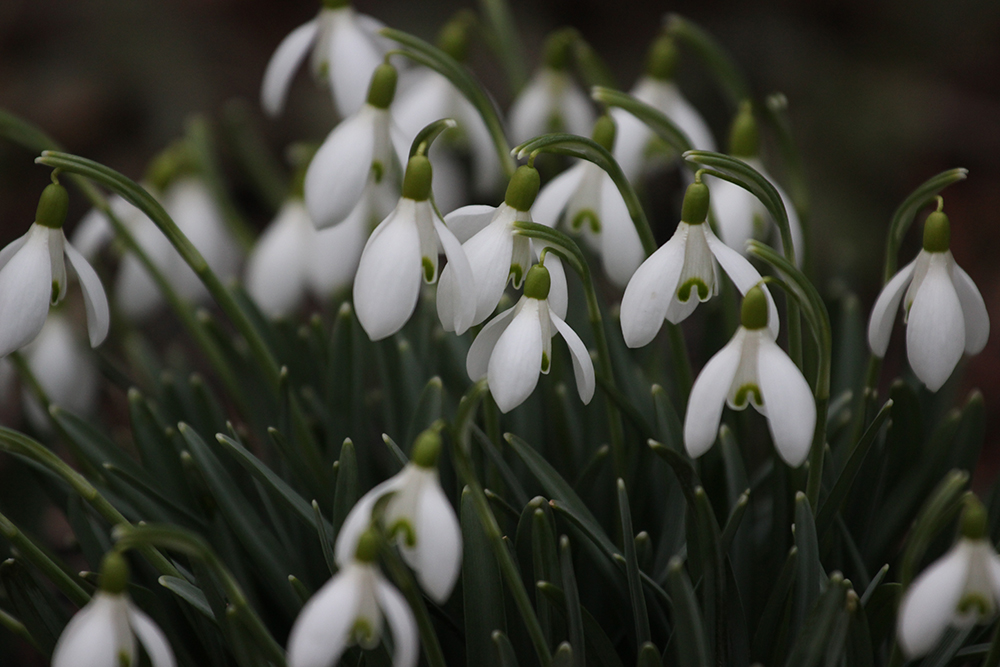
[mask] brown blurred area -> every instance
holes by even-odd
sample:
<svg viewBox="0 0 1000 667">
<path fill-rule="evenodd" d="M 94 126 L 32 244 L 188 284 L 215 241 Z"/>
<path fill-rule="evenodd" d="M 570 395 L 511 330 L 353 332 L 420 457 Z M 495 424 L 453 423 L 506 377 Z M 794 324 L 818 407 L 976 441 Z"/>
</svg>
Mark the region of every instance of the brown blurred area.
<svg viewBox="0 0 1000 667">
<path fill-rule="evenodd" d="M 699 23 L 724 44 L 749 77 L 757 96 L 777 91 L 787 94 L 793 129 L 803 156 L 811 201 L 810 244 L 813 271 L 824 288 L 836 280 L 857 291 L 867 311 L 877 293 L 886 226 L 894 208 L 918 184 L 943 169 L 960 166 L 970 169 L 970 179 L 947 190 L 946 209 L 953 223 L 953 254 L 978 284 L 997 325 L 1000 314 L 1000 214 L 1000 4 L 994 0 L 904 1 L 825 0 L 807 3 L 779 0 L 665 3 L 585 0 L 512 1 L 531 64 L 548 29 L 574 25 L 605 59 L 626 90 L 640 71 L 645 50 L 667 10 L 680 13 Z M 3 0 L 0 4 L 0 106 L 37 123 L 71 151 L 100 161 L 136 179 L 150 158 L 183 131 L 186 117 L 198 111 L 215 118 L 226 101 L 240 97 L 256 104 L 261 76 L 272 51 L 289 31 L 316 14 L 318 0 Z M 32 165 L 32 154 L 0 144 L 0 242 L 18 236 L 32 220 L 38 194 L 48 179 L 48 169 Z M 328 97 L 299 75 L 283 119 L 260 122 L 276 152 L 293 140 L 322 138 L 334 120 Z M 359 1 L 357 9 L 429 40 L 454 10 L 475 4 L 455 1 Z M 990 415 L 984 462 L 991 478 L 995 470 L 1000 400 L 1000 335 L 996 331 L 985 351 L 966 365 L 965 388 L 981 387 Z M 693 57 L 682 62 L 681 86 L 723 140 L 729 112 L 719 91 Z M 493 54 L 477 44 L 472 61 L 504 108 L 511 101 Z M 890 372 L 900 365 L 902 338 L 896 338 L 888 362 Z M 899 262 L 904 264 L 918 250 L 917 235 L 912 233 Z M 83 214 L 86 204 L 74 196 L 71 221 Z"/>
</svg>

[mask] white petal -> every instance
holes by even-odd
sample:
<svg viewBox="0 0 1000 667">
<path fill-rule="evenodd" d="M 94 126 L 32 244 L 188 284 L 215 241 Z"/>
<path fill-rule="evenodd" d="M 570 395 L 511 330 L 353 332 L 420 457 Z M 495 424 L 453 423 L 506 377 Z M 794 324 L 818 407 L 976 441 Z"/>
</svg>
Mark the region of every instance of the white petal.
<svg viewBox="0 0 1000 667">
<path fill-rule="evenodd" d="M 93 410 L 97 393 L 99 376 L 91 354 L 80 345 L 76 337 L 75 330 L 66 316 L 58 310 L 51 313 L 35 340 L 23 350 L 33 374 L 52 402 L 76 414 L 87 415 Z M 40 420 L 35 420 L 46 426 L 49 421 L 47 412 L 42 411 Z"/>
<path fill-rule="evenodd" d="M 750 192 L 739 186 L 723 179 L 705 177 L 711 193 L 711 205 L 715 215 L 721 240 L 729 247 L 743 254 L 746 254 L 746 241 L 754 237 L 754 214 L 760 214 L 760 207 L 757 200 Z"/>
<path fill-rule="evenodd" d="M 653 86 L 657 100 L 649 102 L 659 109 L 682 130 L 689 140 L 693 149 L 715 151 L 716 145 L 710 129 L 697 111 L 683 96 L 675 83 L 671 82 L 656 81 Z"/>
<path fill-rule="evenodd" d="M 399 93 L 393 104 L 393 116 L 400 128 L 406 136 L 412 139 L 427 125 L 440 119 L 448 117 L 448 103 L 450 82 L 436 71 L 424 70 L 418 73 L 418 79 L 412 82 L 409 88 Z"/>
<path fill-rule="evenodd" d="M 131 320 L 138 321 L 151 314 L 162 302 L 159 288 L 134 253 L 127 253 L 122 258 L 115 281 L 114 298 L 120 310 Z M 153 222 L 143 215 L 134 219 L 134 223 L 131 229 L 135 241 L 145 252 L 154 265 L 160 269 L 169 281 L 168 265 L 175 261 L 179 261 L 176 250 Z"/>
<path fill-rule="evenodd" d="M 592 359 L 585 345 L 573 329 L 555 313 L 550 311 L 550 318 L 556 329 L 562 336 L 570 350 L 578 392 L 584 404 L 589 404 L 594 394 L 596 382 Z"/>
<path fill-rule="evenodd" d="M 21 248 L 29 238 L 31 232 L 30 227 L 28 232 L 14 240 L 4 247 L 0 252 L 0 269 L 2 269 Z"/>
<path fill-rule="evenodd" d="M 33 340 L 42 328 L 49 310 L 49 302 L 52 289 L 52 277 L 49 253 L 49 229 L 33 223 L 29 230 L 28 238 L 0 271 L 0 356 L 4 356 L 24 346 Z"/>
<path fill-rule="evenodd" d="M 588 136 L 592 129 L 595 121 L 595 116 L 590 99 L 584 93 L 576 83 L 566 74 L 560 98 L 560 114 L 563 126 L 562 130 L 580 136 Z"/>
<path fill-rule="evenodd" d="M 454 210 L 468 203 L 467 188 L 467 179 L 464 166 L 456 153 L 450 151 L 446 144 L 442 143 L 433 144 L 428 155 L 433 166 L 432 179 L 432 189 L 434 202 L 439 210 Z"/>
<path fill-rule="evenodd" d="M 988 340 L 990 328 L 989 318 L 984 301 L 978 289 L 972 280 L 964 270 L 952 261 L 950 271 L 952 281 L 962 307 L 965 329 L 965 353 L 970 354 L 976 354 L 983 350 Z"/>
<path fill-rule="evenodd" d="M 71 241 L 84 257 L 91 261 L 97 254 L 104 247 L 114 238 L 114 231 L 103 211 L 93 207 L 77 224 L 71 236 Z M 0 266 L 3 262 L 2 253 L 0 255 Z"/>
<path fill-rule="evenodd" d="M 626 177 L 631 182 L 636 182 L 640 175 L 645 158 L 646 147 L 653 136 L 652 131 L 640 120 L 625 110 L 619 108 L 615 108 L 610 111 L 617 126 L 616 137 L 613 154 Z"/>
<path fill-rule="evenodd" d="M 520 143 L 532 138 L 546 131 L 552 110 L 552 93 L 547 71 L 543 69 L 536 73 L 515 100 L 509 112 L 509 118 L 510 135 L 515 143 Z"/>
<path fill-rule="evenodd" d="M 63 230 L 59 229 L 48 229 L 48 250 L 51 269 L 51 279 L 54 290 L 58 285 L 58 295 L 53 295 L 51 299 L 52 306 L 64 300 L 68 287 L 68 280 L 65 263 L 65 236 Z"/>
<path fill-rule="evenodd" d="M 757 371 L 760 392 L 766 412 L 769 426 L 775 446 L 784 461 L 792 467 L 797 467 L 804 462 L 809 453 L 816 421 L 815 401 L 808 384 L 799 370 L 784 351 L 767 335 L 759 337 Z"/>
<path fill-rule="evenodd" d="M 506 413 L 519 405 L 530 396 L 537 384 L 541 369 L 543 346 L 539 316 L 539 301 L 522 297 L 523 301 L 518 312 L 497 341 L 489 360 L 487 377 L 490 390 L 501 412 Z"/>
<path fill-rule="evenodd" d="M 69 260 L 71 266 L 79 278 L 84 299 L 87 319 L 89 337 L 92 348 L 98 346 L 106 337 L 109 331 L 110 319 L 108 301 L 102 284 L 96 272 L 78 251 L 66 241 L 64 248 L 66 256 Z"/>
<path fill-rule="evenodd" d="M 903 651 L 910 657 L 917 657 L 927 653 L 938 643 L 946 628 L 956 617 L 956 609 L 964 590 L 969 568 L 969 544 L 961 539 L 951 550 L 921 573 L 907 590 L 900 604 L 897 627 L 897 637 Z"/>
<path fill-rule="evenodd" d="M 609 176 L 603 173 L 601 189 L 601 251 L 604 269 L 611 282 L 621 288 L 626 287 L 633 274 L 645 259 L 645 252 L 626 205 L 617 187 Z"/>
<path fill-rule="evenodd" d="M 306 204 L 314 224 L 321 230 L 344 220 L 357 205 L 369 180 L 375 148 L 375 114 L 367 105 L 355 115 L 347 118 L 332 130 L 318 151 L 307 169 L 304 186 Z"/>
<path fill-rule="evenodd" d="M 261 89 L 261 104 L 266 113 L 274 118 L 282 112 L 287 94 L 294 72 L 298 68 L 316 37 L 318 23 L 315 19 L 296 28 L 281 42 L 271 58 L 266 68 Z"/>
<path fill-rule="evenodd" d="M 746 331 L 741 327 L 727 345 L 714 355 L 704 367 L 693 384 L 686 411 L 684 423 L 684 440 L 686 450 L 691 457 L 699 457 L 711 447 L 717 437 L 723 408 L 728 394 L 739 365 Z"/>
<path fill-rule="evenodd" d="M 455 114 L 460 126 L 468 135 L 475 176 L 475 190 L 480 193 L 489 193 L 493 191 L 502 176 L 500 161 L 497 154 L 492 135 L 476 109 L 462 96 L 456 92 L 455 98 L 457 105 Z"/>
<path fill-rule="evenodd" d="M 290 632 L 287 644 L 288 667 L 329 667 L 335 664 L 345 648 L 355 621 L 360 600 L 363 593 L 362 586 L 365 573 L 362 568 L 369 566 L 356 565 L 352 562 L 326 583 L 303 607 Z"/>
<path fill-rule="evenodd" d="M 371 78 L 374 71 L 383 61 L 383 51 L 369 33 L 361 27 L 352 7 L 334 10 L 330 38 L 329 67 L 329 77 L 337 108 L 341 116 L 346 117 L 358 111 L 365 102 Z"/>
<path fill-rule="evenodd" d="M 585 162 L 581 161 L 557 176 L 542 187 L 530 210 L 532 221 L 554 228 L 570 199 L 575 193 L 585 172 Z"/>
<path fill-rule="evenodd" d="M 455 210 L 444 216 L 444 222 L 460 242 L 464 243 L 478 233 L 488 225 L 497 211 L 497 207 L 485 205 L 469 205 Z"/>
<path fill-rule="evenodd" d="M 448 266 L 452 266 L 454 293 L 446 297 L 453 315 L 447 321 L 453 328 L 456 334 L 461 335 L 471 326 L 475 316 L 476 306 L 476 293 L 474 279 L 470 265 L 459 241 L 435 214 L 433 221 L 435 230 L 448 262 Z M 439 285 L 438 299 L 442 298 Z"/>
<path fill-rule="evenodd" d="M 477 301 L 476 312 L 473 324 L 477 324 L 485 320 L 495 309 L 503 293 L 510 274 L 514 248 L 514 239 L 509 225 L 501 220 L 496 220 L 462 245 L 474 276 L 477 293 Z"/>
<path fill-rule="evenodd" d="M 624 340 L 629 347 L 641 347 L 651 342 L 661 328 L 671 301 L 676 291 L 684 260 L 686 229 L 679 227 L 673 237 L 643 262 L 633 275 L 624 292 L 621 307 L 621 323 Z"/>
<path fill-rule="evenodd" d="M 422 487 L 418 505 L 414 510 L 414 527 L 417 537 L 416 549 L 410 549 L 403 545 L 402 553 L 415 572 L 422 588 L 439 604 L 444 604 L 448 599 L 456 582 L 461 569 L 462 541 L 458 520 L 437 479 L 437 471 L 432 471 L 433 478 L 426 481 Z"/>
<path fill-rule="evenodd" d="M 129 626 L 125 598 L 120 595 L 112 595 L 98 591 L 89 603 L 80 610 L 66 625 L 55 646 L 52 658 L 52 667 L 105 667 L 118 665 L 119 652 L 124 649 L 130 657 L 134 658 L 134 643 Z"/>
<path fill-rule="evenodd" d="M 164 633 L 152 620 L 149 616 L 130 603 L 128 609 L 129 620 L 132 630 L 138 638 L 149 656 L 153 667 L 174 667 L 176 663 L 169 643 Z"/>
<path fill-rule="evenodd" d="M 326 298 L 333 293 L 350 285 L 354 278 L 369 233 L 371 221 L 371 205 L 363 199 L 343 222 L 335 227 L 321 230 L 316 234 L 309 264 L 309 283 L 314 292 L 321 298 Z"/>
<path fill-rule="evenodd" d="M 386 494 L 397 490 L 405 480 L 401 473 L 377 485 L 367 492 L 357 501 L 348 514 L 336 538 L 335 549 L 336 562 L 343 568 L 354 560 L 357 544 L 361 536 L 370 526 L 372 519 L 372 511 L 377 501 Z"/>
<path fill-rule="evenodd" d="M 416 622 L 405 600 L 397 590 L 378 575 L 375 584 L 375 592 L 376 598 L 387 620 L 392 633 L 394 645 L 393 667 L 415 667 L 419 658 L 419 640 Z M 289 667 L 298 667 L 293 664 Z"/>
<path fill-rule="evenodd" d="M 516 306 L 499 314 L 483 327 L 470 347 L 466 361 L 468 377 L 474 382 L 486 376 L 488 372 L 489 361 L 497 342 L 510 323 L 517 310 Z"/>
<path fill-rule="evenodd" d="M 735 285 L 741 294 L 745 296 L 748 291 L 755 286 L 759 286 L 765 294 L 768 304 L 768 327 L 773 338 L 777 337 L 779 330 L 780 322 L 775 302 L 767 286 L 761 282 L 762 277 L 743 255 L 720 241 L 709 228 L 706 228 L 706 240 L 716 260 Z"/>
<path fill-rule="evenodd" d="M 285 316 L 297 308 L 304 294 L 307 280 L 308 260 L 316 232 L 301 201 L 291 200 L 284 204 L 274 220 L 262 233 L 248 259 L 245 274 L 245 284 L 249 294 L 264 313 L 273 318 Z"/>
<path fill-rule="evenodd" d="M 545 265 L 550 275 L 550 289 L 548 299 L 550 311 L 564 320 L 568 309 L 568 288 L 564 265 L 560 257 L 554 254 L 550 253 L 546 255 Z M 533 244 L 533 250 L 537 247 Z"/>
<path fill-rule="evenodd" d="M 932 391 L 937 391 L 949 377 L 961 356 L 965 346 L 964 318 L 960 302 L 948 271 L 948 259 L 944 253 L 932 253 L 927 272 L 910 308 L 907 325 L 907 356 L 911 366 L 918 378 Z"/>
<path fill-rule="evenodd" d="M 873 354 L 880 358 L 885 356 L 889 342 L 892 329 L 901 299 L 913 276 L 916 263 L 915 259 L 893 276 L 881 291 L 874 305 L 868 329 L 868 342 Z"/>
</svg>

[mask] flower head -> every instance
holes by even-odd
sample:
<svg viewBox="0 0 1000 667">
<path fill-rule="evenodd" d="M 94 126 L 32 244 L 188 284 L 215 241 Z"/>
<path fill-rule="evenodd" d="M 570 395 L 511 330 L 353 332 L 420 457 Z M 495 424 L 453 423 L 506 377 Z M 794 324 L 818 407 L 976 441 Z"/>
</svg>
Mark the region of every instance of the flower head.
<svg viewBox="0 0 1000 667">
<path fill-rule="evenodd" d="M 928 216 L 924 229 L 923 247 L 915 260 L 903 268 L 886 284 L 875 303 L 868 329 L 869 346 L 876 356 L 883 357 L 887 349 L 896 311 L 902 301 L 906 331 L 907 355 L 911 368 L 930 391 L 937 391 L 950 376 L 963 353 L 976 354 L 984 348 L 989 336 L 989 317 L 981 295 L 969 275 L 957 265 L 950 251 L 950 225 L 946 215 L 938 210 Z"/>
<path fill-rule="evenodd" d="M 794 467 L 801 465 L 808 454 L 816 421 L 816 407 L 809 385 L 793 362 L 776 343 L 768 325 L 769 302 L 760 286 L 747 291 L 742 308 L 742 324 L 730 342 L 707 363 L 693 385 L 684 421 L 684 443 L 690 456 L 699 457 L 711 447 L 717 437 L 723 406 L 727 403 L 732 409 L 741 410 L 752 404 L 757 411 L 766 416 L 774 444 L 784 461 Z"/>
<path fill-rule="evenodd" d="M 52 312 L 36 338 L 24 350 L 24 356 L 32 373 L 51 403 L 78 415 L 85 416 L 92 412 L 98 397 L 99 373 L 91 354 L 79 342 L 68 317 L 58 310 Z M 35 428 L 44 432 L 51 427 L 48 414 L 32 393 L 25 387 L 22 392 L 26 416 Z"/>
</svg>

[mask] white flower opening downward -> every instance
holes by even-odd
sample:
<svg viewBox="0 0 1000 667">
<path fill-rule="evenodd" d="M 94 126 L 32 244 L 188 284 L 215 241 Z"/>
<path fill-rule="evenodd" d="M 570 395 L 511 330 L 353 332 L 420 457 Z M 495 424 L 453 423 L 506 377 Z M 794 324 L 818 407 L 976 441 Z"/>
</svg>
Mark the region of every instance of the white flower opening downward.
<svg viewBox="0 0 1000 667">
<path fill-rule="evenodd" d="M 776 343 L 768 325 L 769 304 L 762 289 L 755 287 L 748 291 L 742 306 L 742 324 L 730 342 L 707 363 L 692 387 L 684 422 L 684 439 L 687 452 L 692 457 L 702 456 L 716 440 L 723 408 L 727 403 L 732 409 L 743 410 L 749 404 L 766 417 L 775 447 L 784 461 L 793 468 L 801 465 L 808 455 L 816 422 L 816 406 L 808 384 L 797 367 Z"/>
<path fill-rule="evenodd" d="M 976 354 L 984 349 L 989 336 L 989 318 L 982 296 L 968 274 L 957 265 L 950 251 L 950 222 L 944 213 L 937 211 L 928 216 L 924 229 L 923 246 L 916 259 L 898 272 L 884 287 L 874 305 L 868 330 L 868 341 L 873 354 L 880 358 L 885 356 L 897 309 L 902 301 L 906 331 L 907 358 L 914 372 L 930 391 L 937 391 L 950 376 L 963 353 Z"/>
</svg>

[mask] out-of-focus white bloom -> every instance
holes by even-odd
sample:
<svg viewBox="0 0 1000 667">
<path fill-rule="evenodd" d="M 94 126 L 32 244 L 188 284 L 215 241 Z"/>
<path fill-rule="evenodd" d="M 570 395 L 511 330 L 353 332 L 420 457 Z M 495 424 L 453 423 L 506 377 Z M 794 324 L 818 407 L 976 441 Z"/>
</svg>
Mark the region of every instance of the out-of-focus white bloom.
<svg viewBox="0 0 1000 667">
<path fill-rule="evenodd" d="M 645 260 L 629 281 L 621 303 L 621 323 L 624 340 L 629 347 L 641 347 L 653 340 L 665 319 L 676 324 L 687 318 L 701 301 L 706 301 L 718 292 L 719 278 L 716 263 L 720 265 L 741 293 L 745 294 L 761 281 L 761 276 L 743 256 L 720 241 L 705 221 L 709 205 L 708 187 L 696 181 L 688 187 L 682 210 L 682 219 L 670 240 Z M 762 288 L 767 299 L 772 338 L 778 334 L 777 311 L 772 298 L 766 288 Z"/>
<path fill-rule="evenodd" d="M 883 357 L 887 349 L 896 312 L 901 300 L 906 328 L 907 357 L 914 372 L 930 391 L 937 391 L 950 376 L 963 353 L 976 354 L 986 346 L 990 331 L 989 317 L 981 294 L 967 273 L 958 266 L 950 251 L 950 224 L 946 215 L 938 211 L 929 215 L 924 228 L 923 247 L 915 260 L 901 269 L 884 287 L 874 305 L 868 330 L 869 347 L 876 356 Z"/>
<path fill-rule="evenodd" d="M 32 373 L 51 403 L 81 416 L 89 415 L 93 411 L 97 397 L 99 375 L 92 357 L 79 343 L 69 320 L 59 311 L 51 314 L 36 339 L 24 349 L 25 358 Z M 23 402 L 28 419 L 39 431 L 49 427 L 48 415 L 27 388 L 22 388 Z"/>
<path fill-rule="evenodd" d="M 345 117 L 357 112 L 364 102 L 369 80 L 390 46 L 376 33 L 384 26 L 374 18 L 354 11 L 348 0 L 326 0 L 317 17 L 293 30 L 280 44 L 267 65 L 261 89 L 261 105 L 270 116 L 278 116 L 282 111 L 294 73 L 312 47 L 312 71 L 314 76 L 327 78 L 339 115 Z"/>
<path fill-rule="evenodd" d="M 29 344 L 43 328 L 51 304 L 55 305 L 65 297 L 68 285 L 66 259 L 79 278 L 85 302 L 90 342 L 95 347 L 103 341 L 108 332 L 110 321 L 107 299 L 101 282 L 95 271 L 83 257 L 66 239 L 62 228 L 68 207 L 68 195 L 62 186 L 53 184 L 46 187 L 41 196 L 35 221 L 24 235 L 0 250 L 0 356 L 4 356 Z"/>
<path fill-rule="evenodd" d="M 309 282 L 310 257 L 318 233 L 312 223 L 301 199 L 293 198 L 285 202 L 272 223 L 262 233 L 248 259 L 245 271 L 245 284 L 248 292 L 262 312 L 273 318 L 282 317 L 293 311 L 298 307 L 308 288 Z"/>
<path fill-rule="evenodd" d="M 470 348 L 467 358 L 467 372 L 473 381 L 486 377 L 492 395 L 501 411 L 505 413 L 518 406 L 530 396 L 538 382 L 539 372 L 548 374 L 551 362 L 551 340 L 557 331 L 564 339 L 571 354 L 578 392 L 583 402 L 589 404 L 595 389 L 595 375 L 592 361 L 586 347 L 576 333 L 549 307 L 548 300 L 550 277 L 545 267 L 536 264 L 527 274 L 524 294 L 515 306 L 497 316 L 482 329 Z"/>
<path fill-rule="evenodd" d="M 745 296 L 742 311 L 742 325 L 728 344 L 709 360 L 695 381 L 691 391 L 684 423 L 684 439 L 687 452 L 692 457 L 701 456 L 711 447 L 717 436 L 724 404 L 741 411 L 749 404 L 766 417 L 775 447 L 784 461 L 793 468 L 801 465 L 808 455 L 816 420 L 815 403 L 808 384 L 794 363 L 776 343 L 768 325 L 770 304 L 762 289 L 754 286 Z"/>
</svg>

